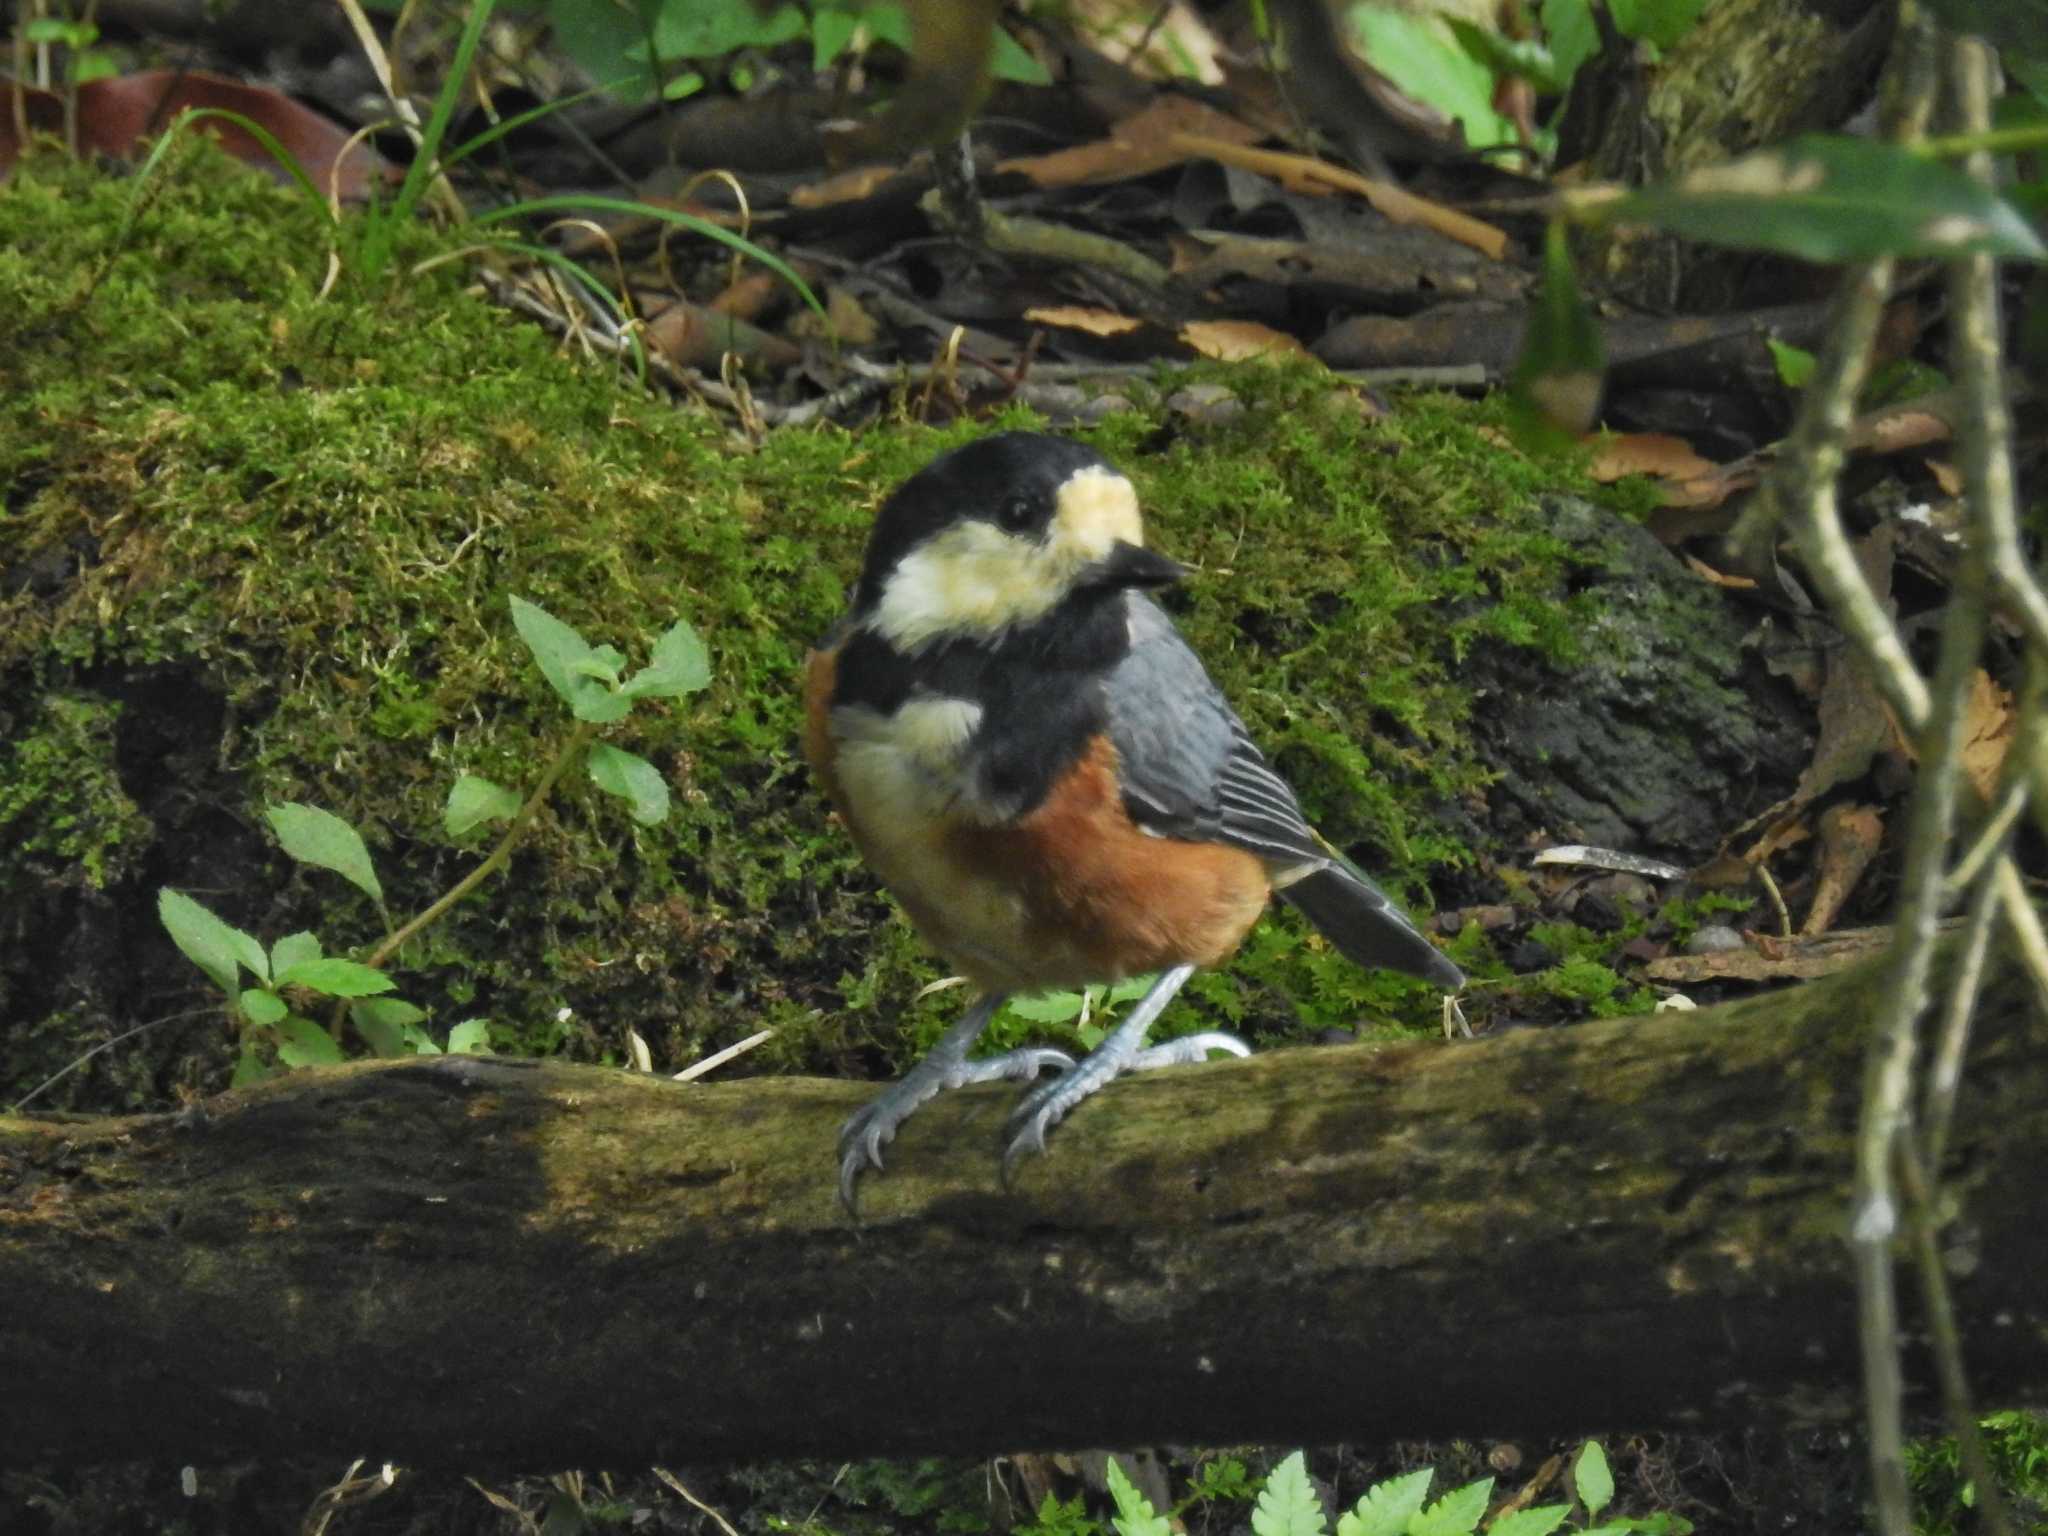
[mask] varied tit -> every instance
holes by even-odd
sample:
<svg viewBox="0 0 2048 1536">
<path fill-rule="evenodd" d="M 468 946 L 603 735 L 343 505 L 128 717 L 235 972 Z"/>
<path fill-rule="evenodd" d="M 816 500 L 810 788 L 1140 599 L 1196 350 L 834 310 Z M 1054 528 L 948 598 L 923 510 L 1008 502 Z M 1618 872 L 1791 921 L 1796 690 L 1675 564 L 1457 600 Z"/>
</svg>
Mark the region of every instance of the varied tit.
<svg viewBox="0 0 2048 1536">
<path fill-rule="evenodd" d="M 1166 614 L 1145 593 L 1181 578 L 1181 566 L 1146 547 L 1133 484 L 1087 447 L 1055 436 L 1012 431 L 948 451 L 895 490 L 877 516 L 849 614 L 806 663 L 807 757 L 866 861 L 948 965 L 980 989 L 978 1001 L 914 1069 L 849 1120 L 840 1135 L 840 1197 L 851 1211 L 858 1178 L 914 1110 L 942 1090 L 1000 1077 L 1028 1080 L 1056 1069 L 1023 1097 L 1005 1129 L 1004 1174 L 1071 1109 L 1122 1073 L 1247 1049 L 1229 1035 L 1199 1034 L 1146 1048 L 1145 1032 L 1194 970 L 1228 958 L 1275 894 L 1298 909 L 1353 962 L 1405 971 L 1456 991 L 1465 978 L 1364 874 L 1321 839 Z M 1095 1050 L 1078 1063 L 1055 1049 L 1025 1049 L 974 1062 L 966 1054 L 1009 995 L 1111 982 L 1156 972 L 1159 979 Z"/>
</svg>

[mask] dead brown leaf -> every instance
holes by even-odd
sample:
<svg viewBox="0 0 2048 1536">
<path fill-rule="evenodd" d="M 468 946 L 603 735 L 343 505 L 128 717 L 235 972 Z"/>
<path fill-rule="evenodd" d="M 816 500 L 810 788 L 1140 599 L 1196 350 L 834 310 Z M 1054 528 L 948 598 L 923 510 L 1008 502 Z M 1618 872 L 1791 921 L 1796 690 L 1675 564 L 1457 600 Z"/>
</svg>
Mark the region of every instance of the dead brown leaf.
<svg viewBox="0 0 2048 1536">
<path fill-rule="evenodd" d="M 865 201 L 889 182 L 903 173 L 901 167 L 891 164 L 872 164 L 854 167 L 817 182 L 796 187 L 790 192 L 789 201 L 792 207 L 806 210 L 835 206 L 843 203 Z"/>
<path fill-rule="evenodd" d="M 1924 404 L 1909 402 L 1860 416 L 1851 426 L 1848 441 L 1851 448 L 1886 455 L 1952 440 L 1954 428 L 1944 415 Z"/>
<path fill-rule="evenodd" d="M 1376 211 L 1395 223 L 1422 226 L 1482 252 L 1494 260 L 1506 260 L 1512 242 L 1503 230 L 1443 205 L 1411 194 L 1393 183 L 1370 178 L 1313 157 L 1252 148 L 1242 143 L 1189 132 L 1175 132 L 1169 141 L 1188 158 L 1202 157 L 1254 171 L 1277 180 L 1291 192 L 1328 197 L 1343 191 L 1366 198 Z"/>
<path fill-rule="evenodd" d="M 1717 570 L 1688 553 L 1683 559 L 1688 568 L 1712 584 L 1734 590 L 1752 590 L 1758 584 L 1753 578 L 1725 573 Z"/>
<path fill-rule="evenodd" d="M 1965 707 L 1961 768 L 1973 788 L 1987 803 L 1995 798 L 2006 754 L 2015 734 L 2016 720 L 2012 693 L 1994 682 L 1981 667 L 1974 673 Z M 1907 760 L 1918 763 L 1917 746 L 1887 707 L 1884 714 L 1889 742 Z"/>
<path fill-rule="evenodd" d="M 1107 138 L 1045 155 L 1015 158 L 997 163 L 996 171 L 1023 174 L 1040 187 L 1056 188 L 1133 179 L 1200 157 L 1202 151 L 1176 145 L 1175 136 L 1186 132 L 1229 144 L 1249 144 L 1262 136 L 1261 131 L 1189 97 L 1163 94 L 1137 113 L 1115 125 Z"/>
<path fill-rule="evenodd" d="M 187 108 L 225 110 L 246 118 L 281 144 L 323 193 L 334 191 L 344 203 L 363 201 L 372 183 L 386 176 L 387 162 L 365 143 L 351 143 L 350 131 L 280 91 L 195 69 L 160 69 L 90 80 L 76 88 L 76 117 L 79 152 L 127 159 Z M 57 135 L 64 131 L 63 98 L 56 92 L 8 83 L 0 94 L 9 110 L 0 110 L 0 178 L 9 172 L 24 147 L 16 142 L 12 106 L 17 90 L 30 131 Z M 283 183 L 290 175 L 260 140 L 231 119 L 210 119 L 196 126 L 228 154 Z"/>
<path fill-rule="evenodd" d="M 1127 334 L 1142 328 L 1144 321 L 1103 309 L 1080 306 L 1035 306 L 1024 310 L 1023 318 L 1033 322 L 1065 329 L 1079 330 L 1093 335 L 1105 337 Z"/>
<path fill-rule="evenodd" d="M 1833 805 L 1823 812 L 1818 823 L 1821 845 L 1815 892 L 1801 933 L 1809 938 L 1828 932 L 1882 843 L 1884 822 L 1876 807 L 1861 805 Z"/>
<path fill-rule="evenodd" d="M 1204 357 L 1233 362 L 1281 354 L 1305 357 L 1307 350 L 1297 338 L 1254 320 L 1190 320 L 1180 330 L 1180 339 Z"/>
<path fill-rule="evenodd" d="M 2016 720 L 2012 693 L 1993 682 L 1987 673 L 1979 668 L 1972 680 L 1972 692 L 1966 707 L 1962 770 L 1987 803 L 1995 797 L 2004 762 L 2015 732 Z"/>
<path fill-rule="evenodd" d="M 1963 489 L 1963 480 L 1960 470 L 1950 461 L 1930 458 L 1922 461 L 1946 496 L 1959 497 Z"/>
<path fill-rule="evenodd" d="M 1666 433 L 1606 434 L 1595 440 L 1593 457 L 1588 472 L 1599 483 L 1612 483 L 1630 475 L 1645 475 L 1668 481 L 1684 482 L 1711 473 L 1716 466 L 1698 454 L 1686 440 Z"/>
</svg>

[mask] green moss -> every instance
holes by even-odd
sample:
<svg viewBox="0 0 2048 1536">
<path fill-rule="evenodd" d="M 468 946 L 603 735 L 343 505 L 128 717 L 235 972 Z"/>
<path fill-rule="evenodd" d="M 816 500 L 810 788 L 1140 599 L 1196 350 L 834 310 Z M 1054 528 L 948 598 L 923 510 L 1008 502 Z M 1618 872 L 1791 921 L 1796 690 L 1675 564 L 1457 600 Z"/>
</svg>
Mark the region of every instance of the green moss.
<svg viewBox="0 0 2048 1536">
<path fill-rule="evenodd" d="M 915 1001 L 933 966 L 831 823 L 797 756 L 797 679 L 805 647 L 835 619 L 876 505 L 892 484 L 981 425 L 780 432 L 749 446 L 705 413 L 642 396 L 608 367 L 576 360 L 530 324 L 469 295 L 460 261 L 365 292 L 347 277 L 324 299 L 321 222 L 293 196 L 197 151 L 144 193 L 81 168 L 38 163 L 0 192 L 0 350 L 13 376 L 0 404 L 0 570 L 45 574 L 0 584 L 0 710 L 41 722 L 25 740 L 99 768 L 12 807 L 42 842 L 0 852 L 0 891 L 49 874 L 33 860 L 56 857 L 124 887 L 128 942 L 143 943 L 156 882 L 227 889 L 222 914 L 265 935 L 315 926 L 332 951 L 376 937 L 380 917 L 338 880 L 290 866 L 250 829 L 226 862 L 209 817 L 257 830 L 263 803 L 298 799 L 331 808 L 364 830 L 401 914 L 448 887 L 476 855 L 440 835 L 439 806 L 458 771 L 525 784 L 568 726 L 510 629 L 506 600 L 516 592 L 634 657 L 678 614 L 695 623 L 713 653 L 714 686 L 620 734 L 667 774 L 677 808 L 666 826 L 643 829 L 586 784 L 567 783 L 509 871 L 403 956 L 403 992 L 433 1010 L 435 1028 L 486 1014 L 505 1043 L 612 1056 L 630 1023 L 674 1066 L 771 1022 L 779 1034 L 746 1068 L 839 1068 L 874 1048 L 898 1057 L 958 1011 L 959 993 Z M 1412 902 L 1476 857 L 1441 813 L 1487 780 L 1467 741 L 1458 660 L 1487 637 L 1565 657 L 1579 625 L 1553 600 L 1566 551 L 1543 512 L 1560 474 L 1501 447 L 1491 410 L 1442 398 L 1377 419 L 1315 369 L 1223 371 L 1250 408 L 1224 428 L 1183 431 L 1151 407 L 1115 416 L 1088 434 L 1140 484 L 1154 542 L 1197 569 L 1173 603 L 1186 631 L 1325 830 Z M 1231 971 L 1197 981 L 1180 1027 L 1435 1022 L 1426 988 L 1356 970 L 1285 916 L 1261 928 Z M 103 752 L 115 697 L 147 711 L 165 679 L 214 703 L 223 723 L 205 751 L 124 779 Z M 205 989 L 152 934 L 166 982 Z M 400 265 L 438 248 L 418 233 Z"/>
<path fill-rule="evenodd" d="M 135 853 L 147 844 L 152 826 L 123 788 L 114 755 L 114 730 L 120 706 L 95 696 L 53 693 L 28 703 L 32 713 L 0 748 L 0 846 L 9 850 L 0 861 L 0 903 L 22 900 L 42 881 L 76 876 L 96 891 L 127 875 Z"/>
</svg>

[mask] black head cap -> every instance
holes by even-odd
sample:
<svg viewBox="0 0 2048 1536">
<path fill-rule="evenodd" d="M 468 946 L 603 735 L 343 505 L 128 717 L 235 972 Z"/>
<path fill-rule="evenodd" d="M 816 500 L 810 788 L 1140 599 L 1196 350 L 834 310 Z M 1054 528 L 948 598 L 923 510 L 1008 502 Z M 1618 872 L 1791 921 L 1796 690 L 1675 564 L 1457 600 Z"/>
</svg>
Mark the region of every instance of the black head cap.
<svg viewBox="0 0 2048 1536">
<path fill-rule="evenodd" d="M 879 601 L 883 585 L 902 558 L 925 539 L 966 518 L 981 518 L 1020 535 L 1044 530 L 1054 513 L 1058 488 L 1079 471 L 1091 467 L 1112 468 L 1102 456 L 1081 443 L 1047 434 L 1016 431 L 989 435 L 942 454 L 899 486 L 881 507 L 869 541 L 855 598 L 856 607 L 865 608 Z"/>
</svg>

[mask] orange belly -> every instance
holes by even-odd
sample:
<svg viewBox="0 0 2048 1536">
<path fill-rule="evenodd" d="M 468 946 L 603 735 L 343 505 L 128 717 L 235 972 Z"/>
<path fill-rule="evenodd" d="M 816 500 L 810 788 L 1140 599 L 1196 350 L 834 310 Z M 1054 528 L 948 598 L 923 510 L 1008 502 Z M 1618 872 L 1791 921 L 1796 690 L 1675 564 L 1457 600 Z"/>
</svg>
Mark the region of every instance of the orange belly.
<svg viewBox="0 0 2048 1536">
<path fill-rule="evenodd" d="M 1104 736 L 1039 806 L 1010 825 L 984 825 L 962 816 L 920 815 L 853 788 L 838 771 L 829 714 L 835 660 L 830 653 L 812 653 L 806 676 L 806 754 L 864 856 L 923 934 L 957 971 L 988 991 L 1032 991 L 1113 981 L 1182 964 L 1215 965 L 1232 953 L 1266 906 L 1271 891 L 1264 864 L 1252 854 L 1226 845 L 1149 836 L 1131 822 L 1118 787 L 1115 750 Z"/>
</svg>

